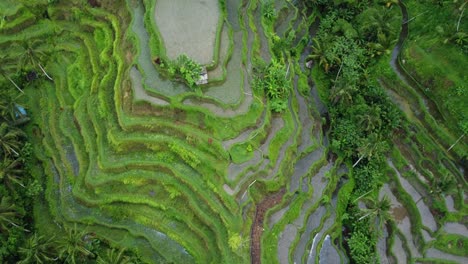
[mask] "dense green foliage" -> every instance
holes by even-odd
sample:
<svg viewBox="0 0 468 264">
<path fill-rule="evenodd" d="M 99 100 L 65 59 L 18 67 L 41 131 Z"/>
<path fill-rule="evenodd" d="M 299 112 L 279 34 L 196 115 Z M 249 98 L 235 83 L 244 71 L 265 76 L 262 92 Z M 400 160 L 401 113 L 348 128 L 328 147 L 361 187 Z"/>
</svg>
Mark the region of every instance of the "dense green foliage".
<svg viewBox="0 0 468 264">
<path fill-rule="evenodd" d="M 168 75 L 172 78 L 180 78 L 187 83 L 189 87 L 193 88 L 196 86 L 202 72 L 202 68 L 200 64 L 199 64 L 192 59 L 185 55 L 180 55 L 175 62 L 162 62 L 160 66 L 164 69 L 167 68 Z"/>
<path fill-rule="evenodd" d="M 323 16 L 316 36 L 313 40 L 311 59 L 327 74 L 332 87 L 327 91 L 330 111 L 331 127 L 331 150 L 352 164 L 352 176 L 356 183 L 352 197 L 374 196 L 386 178 L 384 173 L 386 166 L 386 157 L 396 132 L 407 129 L 401 113 L 389 99 L 379 84 L 381 71 L 377 70 L 380 57 L 388 55 L 397 41 L 397 34 L 400 29 L 397 6 L 389 0 L 382 6 L 385 1 L 364 1 L 343 3 L 332 8 L 323 2 L 315 1 L 322 11 Z M 351 258 L 355 263 L 374 263 L 376 258 L 371 248 L 375 247 L 377 235 L 380 231 L 358 221 L 365 212 L 355 208 L 354 204 L 358 199 L 352 198 L 348 207 L 347 212 L 349 219 L 343 223 L 349 232 L 345 234 Z M 467 100 L 451 96 L 455 100 L 461 100 L 454 105 L 463 105 L 462 101 Z M 457 89 L 459 96 L 463 96 L 460 85 Z M 387 212 L 391 208 L 388 204 L 383 206 Z M 439 181 L 449 184 L 450 178 Z M 432 63 L 419 62 L 426 67 Z M 372 206 L 372 200 L 365 205 Z M 370 229 L 377 233 L 366 231 Z"/>
<path fill-rule="evenodd" d="M 288 98 L 290 94 L 291 85 L 291 81 L 289 80 L 285 66 L 279 62 L 274 60 L 268 65 L 261 65 L 256 67 L 256 72 L 254 78 L 254 84 L 253 84 L 255 88 L 262 91 L 266 94 L 270 101 L 270 108 L 275 112 L 281 112 L 287 109 L 288 105 Z"/>
</svg>

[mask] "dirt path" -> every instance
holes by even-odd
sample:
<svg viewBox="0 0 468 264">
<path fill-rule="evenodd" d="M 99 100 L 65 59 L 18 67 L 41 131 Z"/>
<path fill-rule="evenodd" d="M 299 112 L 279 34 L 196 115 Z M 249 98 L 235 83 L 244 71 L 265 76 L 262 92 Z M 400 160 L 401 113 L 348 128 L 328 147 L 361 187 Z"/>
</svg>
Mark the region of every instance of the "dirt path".
<svg viewBox="0 0 468 264">
<path fill-rule="evenodd" d="M 282 198 L 285 193 L 285 189 L 284 188 L 279 191 L 265 198 L 257 205 L 256 210 L 255 216 L 251 231 L 251 263 L 256 264 L 261 264 L 261 238 L 263 233 L 264 219 L 266 213 L 268 209 L 269 209 L 280 202 Z"/>
</svg>

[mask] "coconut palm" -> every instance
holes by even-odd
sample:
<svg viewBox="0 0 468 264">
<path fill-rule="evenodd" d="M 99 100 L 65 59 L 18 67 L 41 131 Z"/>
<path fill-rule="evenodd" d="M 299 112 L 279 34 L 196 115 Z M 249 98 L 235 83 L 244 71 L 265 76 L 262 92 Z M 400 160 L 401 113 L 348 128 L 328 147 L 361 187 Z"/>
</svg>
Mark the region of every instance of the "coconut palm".
<svg viewBox="0 0 468 264">
<path fill-rule="evenodd" d="M 308 56 L 308 60 L 312 59 L 313 60 L 318 62 L 319 66 L 321 66 L 324 68 L 325 72 L 328 72 L 335 62 L 339 61 L 339 58 L 334 56 L 330 59 L 329 57 L 330 57 L 327 53 L 325 47 L 322 45 L 320 43 L 315 37 L 313 40 L 312 53 Z"/>
<path fill-rule="evenodd" d="M 269 20 L 273 20 L 276 16 L 276 12 L 275 8 L 274 3 L 275 2 L 267 0 L 269 1 L 263 1 L 262 4 L 262 12 L 264 17 Z"/>
<path fill-rule="evenodd" d="M 332 88 L 330 94 L 330 99 L 333 104 L 338 104 L 336 103 L 340 102 L 346 105 L 350 105 L 353 101 L 353 96 L 354 94 L 357 90 L 356 86 L 349 84 L 344 83 L 340 83 Z"/>
<path fill-rule="evenodd" d="M 368 159 L 372 158 L 376 154 L 381 153 L 387 151 L 389 147 L 387 142 L 383 139 L 382 140 L 382 136 L 376 133 L 373 133 L 363 140 L 358 149 L 358 155 L 359 157 L 357 161 L 353 164 L 353 168 L 358 165 L 361 160 L 365 157 L 369 158 Z"/>
<path fill-rule="evenodd" d="M 460 11 L 460 15 L 457 21 L 456 31 L 458 32 L 459 30 L 460 25 L 462 17 L 463 17 L 463 14 L 465 10 L 466 4 L 467 6 L 468 1 L 464 1 L 460 6 L 458 9 Z"/>
<path fill-rule="evenodd" d="M 33 40 L 24 40 L 21 44 L 17 44 L 22 54 L 20 60 L 19 67 L 22 68 L 28 65 L 32 65 L 34 67 L 39 67 L 40 69 L 49 80 L 53 80 L 41 64 L 40 61 L 41 58 L 46 56 L 46 51 L 43 44 L 41 40 L 37 39 Z"/>
<path fill-rule="evenodd" d="M 456 183 L 455 179 L 450 174 L 446 174 L 439 177 L 434 177 L 433 181 L 431 183 L 430 189 L 430 193 L 433 194 L 440 195 L 445 194 L 451 190 L 452 190 Z"/>
<path fill-rule="evenodd" d="M 21 177 L 23 173 L 23 170 L 21 169 L 22 163 L 19 159 L 13 160 L 6 158 L 8 159 L 6 159 L 0 163 L 0 178 L 3 182 L 10 190 L 14 190 L 13 183 L 17 184 L 24 188 L 26 188 L 25 187 L 22 181 Z"/>
<path fill-rule="evenodd" d="M 82 260 L 90 256 L 95 255 L 87 249 L 85 240 L 84 240 L 86 233 L 84 230 L 78 230 L 77 224 L 72 228 L 66 228 L 66 234 L 62 239 L 58 241 L 58 245 L 59 257 L 66 262 L 74 264 L 77 263 L 82 263 Z"/>
<path fill-rule="evenodd" d="M 10 77 L 6 71 L 6 64 L 7 66 L 10 61 L 6 58 L 8 57 L 2 55 L 2 57 L 0 57 L 0 61 L 2 62 L 0 65 L 0 75 L 1 75 L 6 79 L 18 90 L 22 93 L 24 93 L 24 92 L 15 81 L 11 78 Z"/>
<path fill-rule="evenodd" d="M 19 150 L 21 149 L 22 143 L 20 139 L 24 136 L 24 132 L 17 128 L 9 125 L 6 123 L 0 123 L 0 156 L 5 158 L 12 155 L 19 156 Z"/>
<path fill-rule="evenodd" d="M 111 248 L 106 250 L 106 254 L 102 256 L 98 256 L 97 260 L 97 264 L 125 264 L 132 263 L 132 262 L 129 257 L 128 257 L 124 255 L 125 251 L 125 247 L 119 251 L 118 252 L 115 248 Z"/>
<path fill-rule="evenodd" d="M 39 236 L 35 233 L 25 241 L 24 246 L 19 248 L 19 252 L 22 258 L 17 264 L 37 263 L 41 264 L 43 263 L 47 263 L 58 260 L 58 259 L 55 247 L 54 242 L 55 237 L 54 236 L 47 238 L 43 236 Z"/>
<path fill-rule="evenodd" d="M 397 39 L 381 33 L 377 34 L 377 42 L 374 42 L 368 43 L 369 50 L 370 48 L 371 57 L 378 56 L 385 54 L 390 54 L 394 45 L 396 44 Z"/>
<path fill-rule="evenodd" d="M 369 132 L 380 127 L 382 125 L 381 114 L 381 108 L 377 105 L 373 105 L 364 113 L 358 116 L 357 116 L 359 124 L 364 130 L 364 131 Z"/>
<path fill-rule="evenodd" d="M 380 8 L 369 8 L 362 13 L 359 17 L 360 24 L 360 28 L 361 32 L 369 34 L 376 39 L 379 34 L 383 34 L 387 36 L 393 36 L 395 32 L 394 28 L 392 27 L 392 23 L 397 18 L 386 8 L 382 7 Z"/>
<path fill-rule="evenodd" d="M 23 95 L 21 94 L 15 95 L 10 91 L 12 90 L 0 90 L 0 119 L 4 119 L 6 121 L 10 123 L 14 123 L 14 122 L 18 117 L 22 115 L 18 108 L 19 104 L 18 103 L 18 99 Z"/>
<path fill-rule="evenodd" d="M 376 230 L 382 230 L 384 224 L 393 218 L 392 217 L 390 212 L 391 206 L 391 201 L 387 196 L 383 196 L 382 199 L 376 201 L 371 199 L 366 199 L 367 201 L 368 208 L 363 210 L 366 213 L 357 220 L 360 221 L 364 219 L 369 217 L 371 223 L 375 223 L 375 225 L 378 229 Z"/>
<path fill-rule="evenodd" d="M 13 225 L 12 226 L 21 228 L 17 223 L 18 217 L 22 216 L 21 215 L 17 210 L 16 206 L 12 203 L 10 197 L 3 196 L 1 199 L 0 204 L 0 233 L 8 233 L 9 227 L 9 225 Z"/>
</svg>

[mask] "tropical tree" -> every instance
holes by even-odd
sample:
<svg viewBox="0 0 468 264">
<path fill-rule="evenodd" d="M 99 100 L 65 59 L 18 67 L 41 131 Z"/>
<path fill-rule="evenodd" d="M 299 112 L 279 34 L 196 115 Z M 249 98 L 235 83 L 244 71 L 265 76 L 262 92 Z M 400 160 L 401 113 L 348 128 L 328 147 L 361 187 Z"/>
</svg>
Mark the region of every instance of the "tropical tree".
<svg viewBox="0 0 468 264">
<path fill-rule="evenodd" d="M 368 111 L 367 111 L 357 116 L 360 125 L 363 129 L 364 131 L 369 132 L 374 130 L 378 128 L 382 125 L 382 121 L 380 117 L 381 115 L 381 109 L 379 105 L 374 105 L 370 107 L 369 106 Z"/>
<path fill-rule="evenodd" d="M 6 79 L 18 90 L 22 93 L 24 93 L 24 92 L 19 86 L 7 73 L 5 69 L 9 62 L 10 62 L 7 58 L 6 56 L 2 56 L 1 58 L 0 56 L 0 60 L 2 63 L 0 66 L 0 75 L 1 75 Z"/>
<path fill-rule="evenodd" d="M 43 41 L 38 39 L 32 40 L 23 40 L 22 44 L 17 45 L 21 51 L 22 55 L 19 62 L 18 67 L 22 68 L 28 65 L 35 67 L 39 67 L 40 69 L 49 80 L 53 80 L 41 64 L 40 61 L 42 58 L 46 57 L 46 51 L 44 48 Z"/>
<path fill-rule="evenodd" d="M 355 85 L 349 84 L 343 82 L 335 86 L 331 89 L 329 98 L 330 100 L 333 104 L 342 103 L 345 105 L 350 105 L 353 101 L 353 96 L 357 89 Z"/>
<path fill-rule="evenodd" d="M 5 90 L 0 90 L 0 119 L 2 119 L 10 123 L 14 123 L 14 122 L 18 117 L 22 115 L 18 108 L 19 104 L 18 103 L 18 99 L 23 95 L 21 94 L 15 95 L 11 90 L 3 89 Z"/>
<path fill-rule="evenodd" d="M 23 247 L 19 247 L 19 252 L 22 258 L 17 264 L 37 263 L 41 264 L 43 263 L 47 263 L 58 260 L 57 254 L 54 242 L 55 237 L 54 236 L 47 238 L 38 235 L 35 233 L 27 239 Z"/>
<path fill-rule="evenodd" d="M 368 43 L 369 53 L 370 51 L 371 57 L 373 57 L 378 56 L 386 54 L 390 54 L 397 40 L 397 39 L 381 33 L 380 33 L 378 34 L 377 35 L 377 42 L 372 42 Z"/>
<path fill-rule="evenodd" d="M 371 199 L 366 199 L 367 201 L 368 208 L 363 210 L 366 213 L 357 220 L 360 221 L 364 219 L 369 217 L 371 223 L 375 223 L 375 225 L 378 229 L 376 230 L 382 230 L 384 224 L 393 218 L 392 217 L 390 212 L 391 206 L 391 201 L 387 196 L 383 196 L 382 199 L 376 201 Z"/>
<path fill-rule="evenodd" d="M 18 211 L 17 207 L 11 202 L 11 198 L 6 196 L 1 197 L 0 206 L 0 233 L 8 233 L 9 228 L 8 225 L 11 225 L 15 227 L 21 228 L 17 223 L 18 218 L 22 215 L 18 212 Z"/>
<path fill-rule="evenodd" d="M 326 48 L 322 45 L 321 44 L 317 38 L 313 39 L 312 51 L 310 55 L 308 56 L 308 60 L 313 60 L 318 63 L 318 64 L 324 68 L 325 72 L 328 72 L 330 68 L 335 62 L 339 61 L 339 58 L 335 55 L 331 54 L 328 54 Z"/>
<path fill-rule="evenodd" d="M 114 248 L 110 248 L 112 249 L 107 249 L 105 255 L 101 256 L 102 255 L 98 256 L 97 260 L 97 264 L 125 264 L 132 263 L 131 259 L 128 257 L 124 255 L 125 251 L 125 247 L 119 251 L 118 251 Z"/>
<path fill-rule="evenodd" d="M 21 149 L 22 143 L 20 139 L 24 136 L 24 132 L 16 127 L 10 126 L 6 123 L 0 123 L 0 157 L 4 157 L 11 156 L 13 153 L 15 156 L 19 156 L 19 150 Z"/>
<path fill-rule="evenodd" d="M 58 245 L 59 257 L 66 262 L 74 264 L 78 263 L 82 263 L 85 258 L 95 255 L 87 249 L 85 240 L 86 232 L 83 230 L 78 230 L 77 224 L 72 228 L 66 228 L 66 234 L 62 239 L 58 241 Z"/>
<path fill-rule="evenodd" d="M 453 189 L 453 188 L 456 184 L 456 182 L 454 178 L 450 174 L 446 174 L 439 177 L 434 177 L 433 181 L 431 182 L 430 191 L 431 194 L 441 195 L 446 193 Z"/>
<path fill-rule="evenodd" d="M 375 251 L 372 245 L 376 243 L 368 236 L 364 232 L 360 231 L 356 231 L 351 234 L 351 236 L 347 242 L 350 249 L 350 253 L 351 257 L 354 261 L 354 263 L 365 264 L 375 263 Z"/>
<path fill-rule="evenodd" d="M 387 8 L 382 7 L 380 8 L 370 8 L 366 9 L 363 13 L 359 15 L 358 19 L 359 25 L 360 33 L 373 39 L 377 39 L 378 34 L 383 34 L 387 36 L 394 36 L 395 30 L 392 24 L 396 19 L 395 15 Z"/>
<path fill-rule="evenodd" d="M 388 150 L 389 147 L 387 142 L 382 138 L 382 135 L 375 133 L 371 133 L 367 138 L 363 139 L 358 150 L 358 155 L 359 157 L 357 161 L 353 164 L 353 168 L 356 167 L 363 158 L 366 157 L 370 159 L 374 156 L 380 157 L 379 156 L 379 155 Z"/>
<path fill-rule="evenodd" d="M 13 183 L 15 183 L 25 188 L 25 186 L 22 181 L 21 179 L 22 173 L 23 175 L 23 170 L 21 169 L 22 163 L 19 159 L 12 160 L 8 158 L 1 162 L 0 167 L 0 178 L 3 182 L 10 190 L 14 190 Z"/>
<path fill-rule="evenodd" d="M 468 1 L 463 1 L 465 2 L 461 1 L 463 2 L 458 9 L 460 12 L 459 19 L 458 17 L 457 23 L 456 30 L 458 33 L 460 25 L 461 21 L 462 18 L 465 10 L 466 4 L 467 6 Z"/>
<path fill-rule="evenodd" d="M 262 2 L 262 11 L 263 17 L 269 20 L 272 20 L 276 18 L 276 12 L 274 4 L 274 1 L 268 0 L 266 0 Z"/>
</svg>

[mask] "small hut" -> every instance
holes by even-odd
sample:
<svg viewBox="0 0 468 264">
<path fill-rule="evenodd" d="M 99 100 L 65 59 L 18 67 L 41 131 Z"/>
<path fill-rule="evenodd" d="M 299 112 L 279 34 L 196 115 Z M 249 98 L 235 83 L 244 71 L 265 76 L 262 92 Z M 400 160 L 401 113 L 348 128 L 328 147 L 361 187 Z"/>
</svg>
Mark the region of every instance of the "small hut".
<svg viewBox="0 0 468 264">
<path fill-rule="evenodd" d="M 17 104 L 16 103 L 15 119 L 14 124 L 17 125 L 21 125 L 29 121 L 30 119 L 27 114 L 26 110 L 21 106 Z"/>
<path fill-rule="evenodd" d="M 206 67 L 203 66 L 200 75 L 199 80 L 195 83 L 198 85 L 207 84 L 208 82 L 208 75 Z"/>
</svg>

